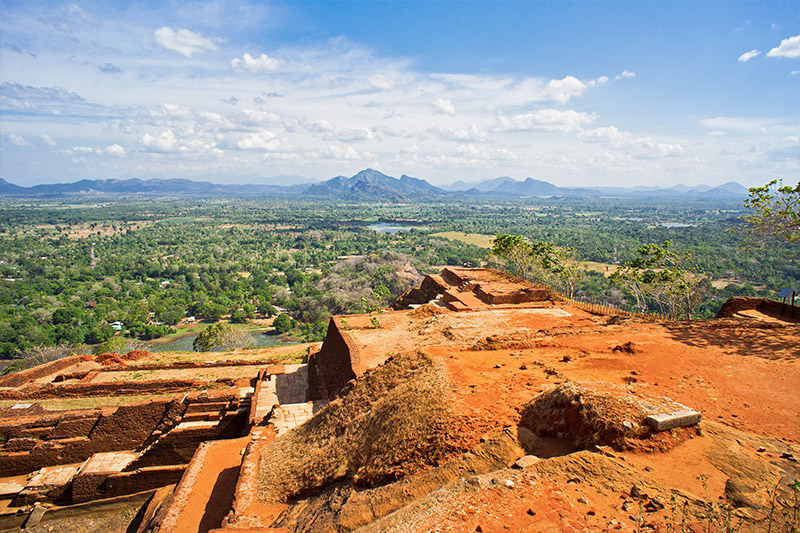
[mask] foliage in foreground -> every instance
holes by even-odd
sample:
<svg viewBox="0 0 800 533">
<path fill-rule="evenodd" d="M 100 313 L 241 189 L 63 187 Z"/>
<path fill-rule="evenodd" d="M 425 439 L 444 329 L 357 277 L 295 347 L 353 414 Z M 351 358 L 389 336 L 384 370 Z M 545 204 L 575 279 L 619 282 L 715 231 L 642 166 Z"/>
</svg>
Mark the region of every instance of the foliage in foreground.
<svg viewBox="0 0 800 533">
<path fill-rule="evenodd" d="M 701 303 L 710 288 L 710 284 L 705 276 L 693 265 L 691 251 L 680 253 L 673 250 L 671 241 L 665 241 L 662 245 L 652 244 L 645 245 L 637 250 L 638 257 L 625 263 L 611 275 L 610 279 L 628 291 L 635 298 L 637 310 L 644 313 L 647 309 L 647 299 L 656 302 L 662 313 L 673 319 L 683 318 L 692 319 L 692 310 Z"/>
<path fill-rule="evenodd" d="M 776 241 L 782 240 L 791 243 L 796 243 L 794 250 L 794 256 L 800 254 L 800 192 L 800 181 L 795 187 L 789 186 L 784 186 L 780 180 L 773 180 L 764 186 L 749 189 L 749 197 L 744 201 L 744 205 L 750 211 L 743 218 L 747 225 L 742 228 L 750 244 L 756 246 L 772 245 Z"/>
<path fill-rule="evenodd" d="M 575 250 L 571 248 L 559 247 L 552 243 L 543 241 L 531 242 L 521 236 L 500 233 L 495 237 L 490 254 L 505 259 L 510 262 L 516 275 L 523 278 L 530 279 L 547 284 L 553 281 L 566 288 L 566 296 L 573 298 L 576 287 L 583 275 L 584 271 L 577 259 Z"/>
</svg>

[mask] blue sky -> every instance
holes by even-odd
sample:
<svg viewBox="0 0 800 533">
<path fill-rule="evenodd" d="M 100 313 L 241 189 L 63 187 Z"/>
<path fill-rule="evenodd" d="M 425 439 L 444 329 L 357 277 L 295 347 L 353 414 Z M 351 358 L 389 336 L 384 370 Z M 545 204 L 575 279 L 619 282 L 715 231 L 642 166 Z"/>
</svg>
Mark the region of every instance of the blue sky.
<svg viewBox="0 0 800 533">
<path fill-rule="evenodd" d="M 563 186 L 717 184 L 734 180 L 751 187 L 778 177 L 793 183 L 800 177 L 800 11 L 799 2 L 653 2 L 410 2 L 19 2 L 2 0 L 0 23 L 0 177 L 21 185 L 92 178 L 179 177 L 235 182 L 288 174 L 324 179 L 370 167 L 398 177 L 402 172 L 438 184 L 506 175 L 519 179 L 530 176 Z"/>
</svg>

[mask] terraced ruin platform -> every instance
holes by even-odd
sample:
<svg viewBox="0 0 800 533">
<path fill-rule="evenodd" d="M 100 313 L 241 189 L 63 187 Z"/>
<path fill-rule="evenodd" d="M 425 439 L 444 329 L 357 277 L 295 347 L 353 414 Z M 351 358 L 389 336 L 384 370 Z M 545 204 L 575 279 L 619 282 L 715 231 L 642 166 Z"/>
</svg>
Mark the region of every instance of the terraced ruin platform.
<svg viewBox="0 0 800 533">
<path fill-rule="evenodd" d="M 548 290 L 490 270 L 449 268 L 397 299 L 393 308 L 366 315 L 332 317 L 324 344 L 308 350 L 308 365 L 289 365 L 239 354 L 214 356 L 211 362 L 174 362 L 171 372 L 233 367 L 244 377 L 199 382 L 196 375 L 170 374 L 170 380 L 118 384 L 121 395 L 155 394 L 148 400 L 88 410 L 46 412 L 42 406 L 87 392 L 108 395 L 113 384 L 92 372 L 141 372 L 138 360 L 126 368 L 94 368 L 85 361 L 64 362 L 14 378 L 18 384 L 0 391 L 9 402 L 0 414 L 0 428 L 6 435 L 0 459 L 20 473 L 0 480 L 0 493 L 7 498 L 26 498 L 25 517 L 32 517 L 36 501 L 43 525 L 85 498 L 131 498 L 129 487 L 147 487 L 137 524 L 139 531 L 358 531 L 626 531 L 703 530 L 720 525 L 724 508 L 739 531 L 763 531 L 770 515 L 770 490 L 778 489 L 772 516 L 775 527 L 790 527 L 792 480 L 798 478 L 800 390 L 800 325 L 772 317 L 764 321 L 747 309 L 769 314 L 770 302 L 732 302 L 727 315 L 706 321 L 658 322 L 626 314 L 608 315 L 587 306 L 553 297 Z M 55 447 L 72 451 L 39 472 L 29 461 Z"/>
</svg>

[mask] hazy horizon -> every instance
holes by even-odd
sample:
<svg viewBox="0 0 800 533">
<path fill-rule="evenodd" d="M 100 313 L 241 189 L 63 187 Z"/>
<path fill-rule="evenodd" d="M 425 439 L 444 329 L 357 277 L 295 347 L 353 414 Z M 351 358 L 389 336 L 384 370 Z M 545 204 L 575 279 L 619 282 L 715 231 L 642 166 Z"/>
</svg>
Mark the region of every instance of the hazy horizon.
<svg viewBox="0 0 800 533">
<path fill-rule="evenodd" d="M 792 184 L 800 175 L 800 34 L 800 5 L 796 2 L 282 2 L 200 2 L 192 5 L 142 2 L 37 3 L 9 1 L 0 24 L 0 177 L 18 185 L 71 182 L 82 179 L 177 178 L 211 181 L 207 176 L 225 177 L 294 175 L 323 180 L 372 168 L 397 178 L 404 173 L 438 185 L 508 176 L 521 181 L 529 177 L 564 187 L 715 185 L 735 181 L 745 186 L 761 185 L 776 177 Z"/>
</svg>

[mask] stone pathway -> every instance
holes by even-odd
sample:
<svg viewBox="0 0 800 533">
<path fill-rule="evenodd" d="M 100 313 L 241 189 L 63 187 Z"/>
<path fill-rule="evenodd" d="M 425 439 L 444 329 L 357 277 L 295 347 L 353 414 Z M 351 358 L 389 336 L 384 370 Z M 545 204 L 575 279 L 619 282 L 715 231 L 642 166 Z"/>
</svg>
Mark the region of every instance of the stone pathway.
<svg viewBox="0 0 800 533">
<path fill-rule="evenodd" d="M 296 427 L 308 420 L 329 402 L 325 400 L 317 401 L 292 404 L 285 404 L 277 406 L 273 411 L 272 416 L 269 421 L 276 426 L 277 433 L 277 437 Z"/>
<path fill-rule="evenodd" d="M 121 472 L 133 461 L 140 455 L 136 452 L 106 452 L 94 454 L 86 463 L 80 474 L 108 474 Z"/>
<path fill-rule="evenodd" d="M 25 486 L 25 490 L 39 490 L 45 487 L 62 487 L 67 485 L 77 473 L 81 470 L 82 464 L 70 465 L 48 467 L 44 467 L 31 477 Z"/>
</svg>

